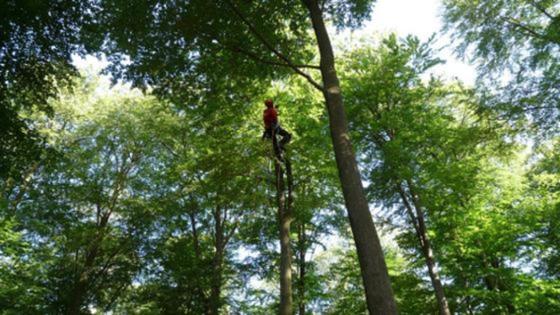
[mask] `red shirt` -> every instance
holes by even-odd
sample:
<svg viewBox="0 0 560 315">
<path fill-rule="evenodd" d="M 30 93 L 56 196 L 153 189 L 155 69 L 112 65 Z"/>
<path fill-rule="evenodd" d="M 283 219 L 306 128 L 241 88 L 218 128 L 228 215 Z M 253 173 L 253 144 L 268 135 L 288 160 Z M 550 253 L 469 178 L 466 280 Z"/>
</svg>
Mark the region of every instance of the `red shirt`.
<svg viewBox="0 0 560 315">
<path fill-rule="evenodd" d="M 271 107 L 272 108 L 267 108 L 263 113 L 263 119 L 265 127 L 266 129 L 271 128 L 271 125 L 277 123 L 277 116 L 278 116 L 277 112 L 275 108 Z"/>
</svg>

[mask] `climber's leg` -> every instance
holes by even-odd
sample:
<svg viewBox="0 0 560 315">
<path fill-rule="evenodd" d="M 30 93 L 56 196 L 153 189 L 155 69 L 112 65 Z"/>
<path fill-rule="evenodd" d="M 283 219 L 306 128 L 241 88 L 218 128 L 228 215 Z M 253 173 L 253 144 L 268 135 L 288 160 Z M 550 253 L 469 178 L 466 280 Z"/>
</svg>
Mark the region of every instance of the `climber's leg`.
<svg viewBox="0 0 560 315">
<path fill-rule="evenodd" d="M 271 135 L 274 152 L 274 153 L 276 157 L 279 161 L 283 162 L 283 157 L 282 153 L 283 149 L 281 146 L 281 143 L 278 142 L 278 134 L 280 127 L 278 126 L 273 126 L 273 128 L 271 128 Z"/>
<path fill-rule="evenodd" d="M 272 128 L 269 128 L 265 129 L 262 136 L 262 140 L 269 139 L 273 138 L 272 137 Z"/>
<path fill-rule="evenodd" d="M 285 145 L 290 142 L 292 135 L 288 132 L 279 126 L 278 127 L 276 131 L 282 138 L 280 142 L 280 146 L 283 150 L 285 146 Z"/>
</svg>

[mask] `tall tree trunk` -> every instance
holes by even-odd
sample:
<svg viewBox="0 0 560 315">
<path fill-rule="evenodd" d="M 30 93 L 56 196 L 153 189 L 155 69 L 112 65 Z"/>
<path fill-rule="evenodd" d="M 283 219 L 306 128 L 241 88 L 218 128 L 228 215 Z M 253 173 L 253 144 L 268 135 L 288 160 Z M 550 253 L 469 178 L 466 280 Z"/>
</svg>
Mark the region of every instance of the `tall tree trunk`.
<svg viewBox="0 0 560 315">
<path fill-rule="evenodd" d="M 210 306 L 209 315 L 218 315 L 221 304 L 220 302 L 221 292 L 222 278 L 223 252 L 225 247 L 224 234 L 224 230 L 222 218 L 222 209 L 220 206 L 216 206 L 214 213 L 215 229 L 214 234 L 215 232 L 215 251 L 212 264 L 213 274 L 211 275 L 212 279 L 210 298 Z"/>
<path fill-rule="evenodd" d="M 81 313 L 81 309 L 88 292 L 87 288 L 90 282 L 90 273 L 99 254 L 101 245 L 104 238 L 104 231 L 108 223 L 110 213 L 103 215 L 97 228 L 97 234 L 91 244 L 87 249 L 83 268 L 82 269 L 77 276 L 73 287 L 69 297 L 66 310 L 66 314 L 71 315 L 76 315 Z"/>
<path fill-rule="evenodd" d="M 299 272 L 298 285 L 298 309 L 299 315 L 305 315 L 306 304 L 305 301 L 305 294 L 306 286 L 305 288 L 306 265 L 305 256 L 307 243 L 306 245 L 305 223 L 301 222 L 298 227 L 298 250 L 299 254 L 298 261 Z"/>
<path fill-rule="evenodd" d="M 191 226 L 191 230 L 193 241 L 193 246 L 195 254 L 195 258 L 197 259 L 197 264 L 199 260 L 200 261 L 201 257 L 200 248 L 199 244 L 198 233 L 196 225 L 196 221 L 195 210 L 191 210 L 186 212 L 188 213 L 190 220 Z"/>
<path fill-rule="evenodd" d="M 501 280 L 497 275 L 488 275 L 483 278 L 485 283 L 488 290 L 493 291 L 504 292 L 508 290 Z M 489 262 L 484 252 L 482 256 L 482 261 L 485 268 L 498 270 L 500 267 L 500 261 L 497 259 L 493 259 Z M 506 301 L 504 304 L 508 314 L 515 314 L 516 310 L 515 306 L 509 301 Z M 481 246 L 480 242 L 478 240 L 477 243 Z"/>
<path fill-rule="evenodd" d="M 202 256 L 200 248 L 200 243 L 198 233 L 196 215 L 197 208 L 190 209 L 186 209 L 190 219 L 191 229 L 191 234 L 193 241 L 193 247 L 195 255 L 193 264 L 198 268 L 202 268 Z M 195 298 L 207 305 L 207 313 L 209 313 L 211 308 L 211 303 L 205 294 L 203 286 L 200 280 L 196 280 L 196 285 L 194 289 L 195 293 Z"/>
<path fill-rule="evenodd" d="M 496 276 L 497 278 L 496 285 L 497 283 L 497 290 L 501 291 L 502 292 L 506 292 L 509 290 L 508 289 L 504 283 L 499 277 L 500 276 Z M 508 312 L 508 314 L 515 314 L 516 312 L 516 308 L 512 303 L 509 299 L 505 301 L 505 306 Z M 493 268 L 498 269 L 499 269 L 501 264 L 500 263 L 499 259 L 494 259 L 491 264 Z"/>
<path fill-rule="evenodd" d="M 440 315 L 451 315 L 449 307 L 435 262 L 433 255 L 433 251 L 427 233 L 423 211 L 420 207 L 419 201 L 416 194 L 411 186 L 409 184 L 409 190 L 413 201 L 416 214 L 414 214 L 411 204 L 409 202 L 405 192 L 402 187 L 403 186 L 398 185 L 398 190 L 404 205 L 415 229 L 420 245 L 422 253 L 424 257 L 431 281 L 433 287 L 435 292 Z"/>
<path fill-rule="evenodd" d="M 84 301 L 84 298 L 87 292 L 86 288 L 88 283 L 88 278 L 87 273 L 81 273 L 75 283 L 70 294 L 66 310 L 66 314 L 71 315 L 76 315 L 81 313 L 81 308 Z"/>
<path fill-rule="evenodd" d="M 123 188 L 128 174 L 132 168 L 134 164 L 125 165 L 123 164 L 120 170 L 116 175 L 112 196 L 108 200 L 106 209 L 103 212 L 103 208 L 98 202 L 97 207 L 97 228 L 95 238 L 91 241 L 87 247 L 85 259 L 83 268 L 77 275 L 72 292 L 70 294 L 66 307 L 66 314 L 72 315 L 79 314 L 84 303 L 89 293 L 88 290 L 92 280 L 91 275 L 96 259 L 103 254 L 102 245 L 105 238 L 109 220 L 116 206 L 118 199 Z M 136 157 L 131 158 L 134 161 Z"/>
<path fill-rule="evenodd" d="M 69 298 L 68 305 L 66 310 L 66 314 L 71 315 L 77 315 L 81 313 L 81 307 L 83 303 L 83 297 L 85 296 L 87 283 L 80 278 L 75 285 L 73 289 Z"/>
<path fill-rule="evenodd" d="M 331 135 L 344 198 L 359 259 L 369 314 L 389 315 L 397 313 L 396 306 L 384 257 L 379 238 L 376 231 L 362 184 L 361 177 L 351 143 L 347 127 L 347 121 L 339 82 L 335 68 L 335 61 L 331 44 L 317 0 L 303 0 L 309 11 L 320 52 L 320 65 L 323 83 L 323 91 L 328 111 Z"/>
<path fill-rule="evenodd" d="M 281 250 L 280 267 L 280 306 L 279 313 L 282 315 L 292 315 L 293 310 L 292 291 L 291 257 L 290 238 L 290 225 L 292 220 L 291 213 L 291 193 L 288 194 L 288 203 L 286 203 L 286 197 L 284 177 L 284 172 L 280 163 L 276 160 L 275 165 L 278 210 L 280 246 Z M 291 174 L 291 167 L 288 160 L 286 158 L 287 169 Z"/>
</svg>

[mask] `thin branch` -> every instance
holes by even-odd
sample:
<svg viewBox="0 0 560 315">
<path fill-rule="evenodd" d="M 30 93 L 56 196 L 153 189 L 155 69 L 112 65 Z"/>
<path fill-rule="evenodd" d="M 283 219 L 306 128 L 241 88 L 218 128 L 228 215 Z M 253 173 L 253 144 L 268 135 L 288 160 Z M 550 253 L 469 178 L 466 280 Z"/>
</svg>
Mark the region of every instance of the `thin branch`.
<svg viewBox="0 0 560 315">
<path fill-rule="evenodd" d="M 503 21 L 515 27 L 519 28 L 523 30 L 527 33 L 532 36 L 540 39 L 549 41 L 550 39 L 544 35 L 517 21 L 510 17 L 504 17 L 506 18 L 501 18 Z"/>
<path fill-rule="evenodd" d="M 115 251 L 112 252 L 107 259 L 100 270 L 99 270 L 94 274 L 93 274 L 89 280 L 89 289 L 93 289 L 97 284 L 97 281 L 105 276 L 110 267 L 114 266 L 114 262 L 113 259 L 124 249 L 124 245 L 126 245 L 127 241 L 124 241 L 121 245 L 123 246 L 118 246 Z"/>
<path fill-rule="evenodd" d="M 112 296 L 109 301 L 109 302 L 105 307 L 105 312 L 109 312 L 111 310 L 112 306 L 123 292 L 125 288 L 129 286 L 131 284 L 127 282 L 124 282 L 118 289 L 113 292 Z"/>
<path fill-rule="evenodd" d="M 249 29 L 262 43 L 265 47 L 275 54 L 278 58 L 282 60 L 291 68 L 298 74 L 302 76 L 316 88 L 322 92 L 324 92 L 324 88 L 318 83 L 308 74 L 304 72 L 300 69 L 288 58 L 273 47 L 256 29 L 242 14 L 236 6 L 229 0 L 225 2 L 227 2 L 234 12 Z"/>
<path fill-rule="evenodd" d="M 549 109 L 553 109 L 558 108 L 555 106 L 534 106 L 530 107 L 525 107 L 521 109 L 524 113 L 525 112 L 540 110 Z"/>
<path fill-rule="evenodd" d="M 115 209 L 116 204 L 121 193 L 124 188 L 128 176 L 132 169 L 136 166 L 136 162 L 140 159 L 141 154 L 132 153 L 131 161 L 126 166 L 126 157 L 123 157 L 122 162 L 122 166 L 116 175 L 116 180 L 115 185 L 111 199 L 108 205 L 108 211 L 106 215 L 107 216 L 106 220 L 108 220 L 108 217 L 112 214 Z"/>
<path fill-rule="evenodd" d="M 161 141 L 161 144 L 175 157 L 179 157 L 179 155 L 176 151 L 171 148 L 172 147 L 163 141 Z"/>
<path fill-rule="evenodd" d="M 227 233 L 224 239 L 223 245 L 224 249 L 226 245 L 227 245 L 231 238 L 235 233 L 238 227 L 238 221 L 236 221 L 231 227 L 231 229 L 229 233 Z"/>
<path fill-rule="evenodd" d="M 529 1 L 530 4 L 534 7 L 541 12 L 550 19 L 553 20 L 554 20 L 555 17 L 553 16 L 544 8 L 534 1 Z"/>
<path fill-rule="evenodd" d="M 420 231 L 420 229 L 418 225 L 418 221 L 412 209 L 412 207 L 409 202 L 405 192 L 402 187 L 400 183 L 399 183 L 395 185 L 398 192 L 401 197 L 403 204 L 405 207 L 407 214 L 409 215 L 410 221 L 413 226 L 416 233 L 418 239 L 423 250 L 425 244 L 424 240 Z"/>
</svg>

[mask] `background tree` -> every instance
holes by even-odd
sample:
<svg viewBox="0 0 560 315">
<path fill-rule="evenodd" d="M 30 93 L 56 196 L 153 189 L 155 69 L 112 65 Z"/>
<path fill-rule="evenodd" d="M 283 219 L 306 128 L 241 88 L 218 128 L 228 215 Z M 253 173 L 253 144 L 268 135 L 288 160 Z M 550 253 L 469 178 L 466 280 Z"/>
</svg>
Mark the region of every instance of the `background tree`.
<svg viewBox="0 0 560 315">
<path fill-rule="evenodd" d="M 25 178 L 35 161 L 40 159 L 44 146 L 31 121 L 22 117 L 22 111 L 33 111 L 38 110 L 52 114 L 52 109 L 48 103 L 49 98 L 56 97 L 60 89 L 69 86 L 77 73 L 75 68 L 71 63 L 71 54 L 76 53 L 84 53 L 81 28 L 84 22 L 91 20 L 96 11 L 92 2 L 70 0 L 53 3 L 41 1 L 3 1 L 0 5 L 0 146 L 0 185 L 7 186 L 25 181 Z"/>
<path fill-rule="evenodd" d="M 14 218 L 17 225 L 12 226 L 12 230 L 21 233 L 31 248 L 29 254 L 20 258 L 34 262 L 45 261 L 34 279 L 44 286 L 44 295 L 34 297 L 50 302 L 44 303 L 37 301 L 33 304 L 20 306 L 32 312 L 43 312 L 79 313 L 89 305 L 103 308 L 111 306 L 121 292 L 130 282 L 138 267 L 142 236 L 150 229 L 150 213 L 148 204 L 154 201 L 147 193 L 148 189 L 137 175 L 149 176 L 149 163 L 144 157 L 145 150 L 156 150 L 157 144 L 151 141 L 148 129 L 136 129 L 147 121 L 139 112 L 146 108 L 153 108 L 155 102 L 136 100 L 126 96 L 108 101 L 87 94 L 85 98 L 95 105 L 82 109 L 73 107 L 75 102 L 83 98 L 80 94 L 52 105 L 60 111 L 53 120 L 47 118 L 42 131 L 47 138 L 52 132 L 50 139 L 59 152 L 50 164 L 41 167 L 40 172 L 33 178 L 28 190 L 11 210 L 4 212 L 5 218 Z M 91 121 L 84 120 L 84 112 Z M 146 220 L 139 220 L 142 215 Z"/>
<path fill-rule="evenodd" d="M 516 120 L 530 118 L 529 129 L 544 134 L 558 130 L 559 97 L 558 90 L 560 74 L 559 64 L 560 26 L 560 12 L 558 1 L 527 0 L 481 1 L 476 2 L 448 0 L 444 1 L 446 30 L 452 34 L 460 54 L 473 59 L 477 62 L 482 84 L 487 87 L 490 97 L 487 105 L 498 109 L 504 112 L 504 117 Z"/>
<path fill-rule="evenodd" d="M 351 122 L 368 178 L 372 183 L 368 189 L 373 201 L 382 200 L 378 204 L 386 210 L 390 224 L 396 228 L 398 245 L 415 265 L 420 277 L 425 277 L 427 271 L 436 295 L 440 313 L 454 312 L 514 312 L 518 307 L 511 302 L 518 293 L 518 284 L 527 272 L 511 266 L 509 262 L 519 261 L 518 251 L 522 246 L 516 241 L 521 235 L 522 227 L 514 225 L 507 227 L 510 218 L 519 214 L 514 208 L 516 197 L 523 193 L 521 165 L 516 155 L 508 155 L 519 149 L 513 144 L 505 140 L 513 131 L 496 122 L 495 114 L 482 109 L 483 104 L 472 91 L 456 85 L 446 85 L 436 78 L 422 79 L 422 74 L 441 61 L 434 57 L 429 44 L 421 44 L 412 37 L 398 42 L 395 37 L 389 37 L 376 49 L 366 48 L 352 50 L 345 65 L 344 77 L 347 88 Z M 445 280 L 450 284 L 446 290 L 442 287 Z"/>
</svg>

